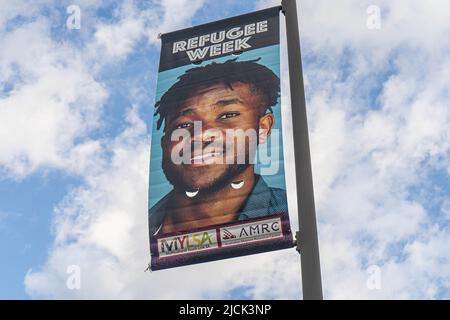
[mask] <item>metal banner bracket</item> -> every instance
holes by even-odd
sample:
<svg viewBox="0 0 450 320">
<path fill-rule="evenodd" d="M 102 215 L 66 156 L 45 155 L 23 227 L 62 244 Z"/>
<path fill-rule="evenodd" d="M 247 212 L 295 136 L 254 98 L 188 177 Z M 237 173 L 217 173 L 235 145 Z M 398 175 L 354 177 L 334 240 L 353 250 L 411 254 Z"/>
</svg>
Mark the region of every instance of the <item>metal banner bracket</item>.
<svg viewBox="0 0 450 320">
<path fill-rule="evenodd" d="M 294 246 L 296 250 L 300 255 L 301 253 L 301 232 L 299 231 L 297 231 L 295 235 Z"/>
</svg>

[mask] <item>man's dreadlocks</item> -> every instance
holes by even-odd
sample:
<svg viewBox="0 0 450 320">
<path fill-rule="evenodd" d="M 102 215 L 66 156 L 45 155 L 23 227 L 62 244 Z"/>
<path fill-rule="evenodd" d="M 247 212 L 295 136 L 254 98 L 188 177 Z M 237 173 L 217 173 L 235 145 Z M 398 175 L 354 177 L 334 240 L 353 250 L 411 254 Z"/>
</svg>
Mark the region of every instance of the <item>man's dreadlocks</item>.
<svg viewBox="0 0 450 320">
<path fill-rule="evenodd" d="M 232 59 L 222 63 L 218 63 L 214 62 L 208 65 L 187 70 L 184 74 L 178 77 L 178 81 L 167 90 L 159 101 L 155 105 L 156 110 L 154 115 L 160 115 L 157 124 L 157 129 L 160 129 L 165 120 L 167 125 L 167 118 L 180 106 L 182 102 L 191 97 L 192 93 L 201 87 L 222 83 L 232 89 L 232 84 L 239 82 L 249 84 L 252 90 L 258 94 L 262 95 L 264 103 L 264 112 L 273 110 L 270 108 L 276 105 L 280 94 L 280 80 L 270 69 L 260 64 L 256 63 L 260 58 L 248 61 L 235 61 L 238 59 Z"/>
</svg>

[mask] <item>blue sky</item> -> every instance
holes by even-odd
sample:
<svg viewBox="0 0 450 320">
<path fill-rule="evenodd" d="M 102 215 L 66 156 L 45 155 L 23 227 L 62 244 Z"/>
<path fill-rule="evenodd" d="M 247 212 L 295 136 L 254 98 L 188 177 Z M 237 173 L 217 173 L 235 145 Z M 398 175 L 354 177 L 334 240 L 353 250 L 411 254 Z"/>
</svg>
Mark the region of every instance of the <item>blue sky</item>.
<svg viewBox="0 0 450 320">
<path fill-rule="evenodd" d="M 76 176 L 57 169 L 43 167 L 36 170 L 31 174 L 19 180 L 11 179 L 0 179 L 0 194 L 0 245 L 2 254 L 5 258 L 0 276 L 0 299 L 24 299 L 29 298 L 24 289 L 24 277 L 29 269 L 36 269 L 45 262 L 53 242 L 51 230 L 54 207 L 63 199 L 65 195 L 78 186 L 83 184 L 83 180 Z M 139 116 L 143 119 L 151 119 L 156 90 L 156 84 L 159 55 L 159 48 L 143 39 L 135 43 L 133 52 L 123 59 L 105 66 L 95 77 L 107 90 L 109 94 L 101 114 L 102 122 L 101 127 L 89 133 L 89 138 L 102 139 L 114 137 L 123 130 L 127 107 L 135 102 L 129 97 L 131 88 L 138 87 L 142 89 L 140 100 Z M 91 30 L 82 35 L 82 30 L 70 30 L 64 27 L 67 17 L 66 8 L 69 3 L 50 2 L 40 8 L 39 13 L 29 18 L 22 17 L 19 11 L 17 16 L 9 21 L 5 29 L 13 30 L 42 16 L 48 16 L 51 11 L 51 38 L 64 43 L 68 43 L 75 48 L 83 48 Z M 230 16 L 237 15 L 253 10 L 255 4 L 250 1 L 246 2 L 226 1 L 218 3 L 210 1 L 194 14 L 191 24 L 199 24 Z M 113 24 L 116 19 L 114 12 L 121 6 L 105 2 L 95 9 L 81 5 L 82 13 L 85 8 L 90 11 L 89 20 L 82 18 L 82 24 L 100 21 Z M 8 95 L 10 79 L 3 84 L 2 96 Z M 148 120 L 149 129 L 152 125 Z M 148 8 L 153 7 L 149 3 Z"/>
<path fill-rule="evenodd" d="M 156 34 L 277 5 L 278 1 L 195 0 L 127 1 L 21 1 L 0 3 L 0 42 L 5 50 L 0 51 L 0 255 L 0 299 L 57 298 L 281 298 L 296 299 L 300 292 L 298 277 L 298 254 L 287 250 L 149 274 L 142 273 L 148 260 L 148 241 L 146 223 L 148 169 L 150 141 L 148 132 L 155 98 L 159 50 Z M 372 30 L 366 26 L 367 8 L 373 1 L 312 1 L 302 1 L 300 17 L 315 191 L 325 298 L 336 298 L 450 298 L 450 228 L 450 135 L 449 131 L 450 51 L 448 5 L 445 0 L 426 3 L 419 1 L 376 1 L 381 11 L 381 29 Z M 289 141 L 290 132 L 286 51 L 282 44 L 283 129 Z M 78 4 L 82 11 L 81 30 L 68 30 L 66 8 L 71 4 Z M 67 269 L 71 265 L 80 265 L 82 272 L 81 290 L 66 289 Z M 369 265 L 380 269 L 381 287 L 372 290 L 367 286 Z M 287 140 L 284 152 L 287 172 L 292 172 L 292 145 Z M 295 194 L 293 179 L 287 179 L 288 193 Z M 296 212 L 295 203 L 290 197 L 290 212 Z"/>
</svg>

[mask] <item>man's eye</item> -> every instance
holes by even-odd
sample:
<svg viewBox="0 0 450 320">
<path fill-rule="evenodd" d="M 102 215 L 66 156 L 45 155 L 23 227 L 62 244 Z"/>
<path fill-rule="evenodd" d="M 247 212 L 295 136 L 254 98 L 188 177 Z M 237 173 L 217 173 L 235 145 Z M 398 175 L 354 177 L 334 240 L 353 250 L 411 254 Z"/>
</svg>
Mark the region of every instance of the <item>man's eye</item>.
<svg viewBox="0 0 450 320">
<path fill-rule="evenodd" d="M 182 123 L 176 126 L 175 129 L 180 129 L 189 128 L 191 125 L 191 123 L 185 122 L 187 123 Z"/>
<path fill-rule="evenodd" d="M 240 113 L 233 112 L 229 112 L 231 113 L 226 113 L 221 115 L 219 118 L 220 119 L 227 119 L 232 118 L 240 115 L 238 114 Z"/>
</svg>

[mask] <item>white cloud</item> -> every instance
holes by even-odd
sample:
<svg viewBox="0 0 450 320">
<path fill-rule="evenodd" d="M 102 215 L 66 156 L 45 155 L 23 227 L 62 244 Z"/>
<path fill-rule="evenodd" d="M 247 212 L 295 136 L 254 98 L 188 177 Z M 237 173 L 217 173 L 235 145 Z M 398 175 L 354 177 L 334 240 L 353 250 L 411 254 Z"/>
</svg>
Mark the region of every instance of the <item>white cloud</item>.
<svg viewBox="0 0 450 320">
<path fill-rule="evenodd" d="M 437 167 L 449 168 L 450 137 L 447 129 L 450 119 L 448 104 L 449 80 L 449 12 L 446 1 L 425 2 L 421 1 L 380 1 L 382 16 L 382 30 L 372 32 L 366 28 L 366 7 L 373 3 L 348 0 L 334 1 L 303 1 L 300 16 L 308 100 L 314 181 L 315 186 L 325 298 L 423 298 L 448 297 L 450 286 L 448 243 L 450 235 L 448 229 L 433 221 L 433 213 L 411 192 L 411 188 L 421 188 L 426 172 Z M 114 153 L 112 159 L 93 164 L 86 172 L 86 184 L 67 196 L 55 211 L 55 244 L 42 270 L 30 271 L 25 278 L 26 292 L 35 297 L 100 298 L 213 298 L 226 296 L 230 290 L 244 286 L 252 298 L 297 298 L 299 290 L 298 256 L 294 249 L 146 274 L 142 272 L 148 260 L 146 213 L 148 146 L 143 125 L 134 108 L 129 115 L 129 127 L 109 143 L 91 147 Z M 78 264 L 82 269 L 82 290 L 70 291 L 65 287 L 67 265 Z M 379 265 L 381 272 L 381 290 L 367 289 L 367 265 Z M 117 48 L 117 52 L 125 54 L 134 48 L 126 41 Z M 128 34 L 111 25 L 112 34 Z M 277 5 L 279 1 L 262 1 L 264 6 Z M 285 158 L 292 159 L 292 148 L 288 149 Z M 114 38 L 105 37 L 105 47 Z M 373 103 L 373 92 L 379 95 Z M 294 186 L 290 178 L 287 186 Z"/>
<path fill-rule="evenodd" d="M 434 213 L 425 209 L 429 204 L 413 194 L 412 188 L 424 188 L 427 171 L 448 167 L 449 144 L 450 138 L 447 128 L 450 122 L 450 110 L 447 103 L 450 84 L 448 70 L 450 42 L 447 35 L 450 30 L 448 4 L 444 1 L 429 3 L 415 1 L 377 2 L 381 9 L 382 29 L 375 31 L 366 29 L 366 8 L 373 3 L 347 0 L 330 3 L 326 1 L 303 1 L 299 10 L 309 116 L 314 180 L 318 217 L 325 296 L 329 298 L 417 298 L 448 297 L 449 284 L 448 276 L 439 271 L 448 260 L 448 255 L 438 246 L 448 238 L 448 230 L 433 223 Z M 381 290 L 369 291 L 366 286 L 366 267 L 372 263 L 380 266 L 383 278 Z M 410 248 L 426 248 L 431 250 L 422 258 Z M 262 6 L 276 5 L 278 1 L 262 1 Z M 429 271 L 421 266 L 428 261 L 432 264 Z M 440 197 L 431 198 L 439 205 Z M 370 96 L 380 90 L 375 100 Z"/>
<path fill-rule="evenodd" d="M 85 41 L 85 47 L 79 47 L 68 42 L 58 42 L 52 38 L 52 29 L 56 20 L 41 15 L 41 10 L 49 5 L 49 1 L 1 3 L 0 26 L 9 25 L 9 29 L 4 28 L 0 29 L 0 39 L 3 47 L 9 49 L 0 51 L 0 171 L 5 178 L 21 179 L 41 168 L 52 168 L 63 169 L 76 174 L 84 172 L 85 167 L 101 160 L 97 142 L 89 140 L 89 135 L 92 131 L 101 127 L 100 115 L 109 94 L 106 89 L 98 80 L 98 76 L 103 66 L 121 59 L 130 54 L 138 41 L 145 39 L 158 28 L 162 26 L 169 29 L 181 27 L 196 12 L 203 1 L 193 1 L 188 10 L 182 9 L 187 1 L 179 0 L 149 4 L 145 10 L 139 10 L 137 1 L 124 1 L 117 11 L 117 23 L 96 22 L 92 14 L 100 5 L 98 1 L 84 1 L 78 2 L 82 10 L 82 29 L 80 35 Z M 65 7 L 61 7 L 61 12 L 51 12 L 50 17 L 66 18 Z M 172 14 L 177 15 L 179 19 L 175 20 L 164 11 L 169 5 L 172 9 Z M 28 18 L 19 23 L 18 17 Z M 157 8 L 162 19 L 155 13 Z"/>
<path fill-rule="evenodd" d="M 155 45 L 159 45 L 158 34 L 172 31 L 184 27 L 186 23 L 192 16 L 203 4 L 205 0 L 167 0 L 148 4 L 149 8 L 143 10 L 136 5 L 136 1 L 129 0 L 122 3 L 120 10 L 117 10 L 118 23 L 103 23 L 98 25 L 94 35 L 95 40 L 92 44 L 90 50 L 94 52 L 102 52 L 104 59 L 115 59 L 126 55 L 132 52 L 138 40 L 144 37 L 151 43 Z"/>
<path fill-rule="evenodd" d="M 8 92 L 3 93 L 0 97 L 0 164 L 8 177 L 23 178 L 40 167 L 49 167 L 64 168 L 71 165 L 73 152 L 82 148 L 87 151 L 82 142 L 75 144 L 74 139 L 85 137 L 85 133 L 99 126 L 99 113 L 107 95 L 106 91 L 93 77 L 77 52 L 69 47 L 57 44 L 50 39 L 48 22 L 42 19 L 38 19 L 1 36 L 2 44 L 9 50 L 2 50 L 0 54 L 0 67 L 1 71 L 0 84 L 4 90 L 9 86 Z"/>
<path fill-rule="evenodd" d="M 158 17 L 154 12 L 142 11 L 135 7 L 131 1 L 126 1 L 122 3 L 120 10 L 117 10 L 117 16 L 118 22 L 113 24 L 109 23 L 101 23 L 97 25 L 94 35 L 94 40 L 90 48 L 95 56 L 99 50 L 102 54 L 104 59 L 115 59 L 123 57 L 132 52 L 136 43 L 142 36 L 147 26 L 146 24 L 158 19 Z"/>
</svg>

